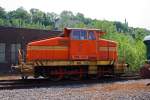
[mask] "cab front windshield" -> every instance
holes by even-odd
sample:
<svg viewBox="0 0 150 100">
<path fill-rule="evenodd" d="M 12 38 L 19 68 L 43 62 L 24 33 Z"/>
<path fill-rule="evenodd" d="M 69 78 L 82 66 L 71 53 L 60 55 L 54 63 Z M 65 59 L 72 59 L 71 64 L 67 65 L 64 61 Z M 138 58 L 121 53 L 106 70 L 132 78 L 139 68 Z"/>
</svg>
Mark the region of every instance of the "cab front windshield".
<svg viewBox="0 0 150 100">
<path fill-rule="evenodd" d="M 74 40 L 96 40 L 96 39 L 95 35 L 93 31 L 79 30 L 72 30 L 71 35 L 71 39 Z"/>
</svg>

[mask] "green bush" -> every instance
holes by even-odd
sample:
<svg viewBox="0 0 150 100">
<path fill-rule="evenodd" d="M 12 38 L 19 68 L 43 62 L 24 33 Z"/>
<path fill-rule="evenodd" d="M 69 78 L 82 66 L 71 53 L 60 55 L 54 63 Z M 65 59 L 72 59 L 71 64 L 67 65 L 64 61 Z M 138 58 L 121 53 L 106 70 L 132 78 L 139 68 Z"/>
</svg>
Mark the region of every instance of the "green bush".
<svg viewBox="0 0 150 100">
<path fill-rule="evenodd" d="M 126 63 L 127 63 L 131 66 L 129 67 L 131 71 L 135 71 L 139 70 L 140 67 L 143 63 L 146 58 L 145 55 L 146 52 L 144 42 L 143 44 L 142 40 L 137 40 L 135 39 L 130 35 L 125 34 L 121 33 L 109 33 L 105 35 L 101 38 L 103 38 L 115 41 L 118 43 L 118 55 L 119 61 L 123 61 L 125 58 Z"/>
</svg>

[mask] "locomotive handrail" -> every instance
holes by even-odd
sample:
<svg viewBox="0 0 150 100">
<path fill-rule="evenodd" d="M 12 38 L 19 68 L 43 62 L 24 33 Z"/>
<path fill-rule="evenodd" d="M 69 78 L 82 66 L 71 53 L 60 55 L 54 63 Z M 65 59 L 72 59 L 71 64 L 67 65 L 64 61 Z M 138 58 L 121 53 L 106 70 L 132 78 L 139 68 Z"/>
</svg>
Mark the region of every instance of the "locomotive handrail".
<svg viewBox="0 0 150 100">
<path fill-rule="evenodd" d="M 21 49 L 18 49 L 18 64 L 14 65 L 12 63 L 11 67 L 11 71 L 13 71 L 14 67 L 16 69 L 20 68 L 18 69 L 22 69 L 23 62 L 23 58 L 21 57 L 23 57 L 21 51 Z"/>
<path fill-rule="evenodd" d="M 21 49 L 18 49 L 18 58 L 19 64 L 22 64 L 23 60 L 23 59 L 22 56 L 23 58 L 21 51 Z"/>
</svg>

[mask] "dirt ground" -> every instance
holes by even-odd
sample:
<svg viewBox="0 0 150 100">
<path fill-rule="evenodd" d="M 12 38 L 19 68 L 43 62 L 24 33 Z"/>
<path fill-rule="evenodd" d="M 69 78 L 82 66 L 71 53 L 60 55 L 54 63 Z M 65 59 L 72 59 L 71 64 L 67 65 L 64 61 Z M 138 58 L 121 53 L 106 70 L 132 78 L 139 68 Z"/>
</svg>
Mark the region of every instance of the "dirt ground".
<svg viewBox="0 0 150 100">
<path fill-rule="evenodd" d="M 95 83 L 91 84 L 86 84 L 88 83 L 82 84 L 70 84 L 57 86 L 39 87 L 18 89 L 8 90 L 0 90 L 0 100 L 27 100 L 25 99 L 32 100 L 150 100 L 150 79 L 137 79 L 135 80 L 121 80 Z M 12 79 L 10 80 L 20 79 L 20 76 L 17 76 L 13 75 L 11 76 L 0 76 L 0 80 L 5 80 Z"/>
</svg>

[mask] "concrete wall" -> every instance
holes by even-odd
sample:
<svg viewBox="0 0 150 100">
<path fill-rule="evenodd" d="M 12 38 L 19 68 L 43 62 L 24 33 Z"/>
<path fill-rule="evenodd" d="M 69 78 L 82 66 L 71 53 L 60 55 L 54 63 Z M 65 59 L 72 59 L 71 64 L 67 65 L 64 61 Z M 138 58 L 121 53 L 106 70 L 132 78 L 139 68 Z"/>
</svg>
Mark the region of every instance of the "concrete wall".
<svg viewBox="0 0 150 100">
<path fill-rule="evenodd" d="M 1 58 L 0 63 L 0 73 L 9 73 L 10 71 L 10 67 L 13 63 L 14 64 L 18 63 L 18 54 L 17 52 L 19 48 L 23 49 L 25 52 L 26 48 L 26 44 L 29 42 L 43 39 L 50 37 L 54 37 L 57 36 L 62 32 L 60 31 L 43 30 L 31 29 L 21 28 L 5 27 L 0 27 L 0 60 Z"/>
</svg>

